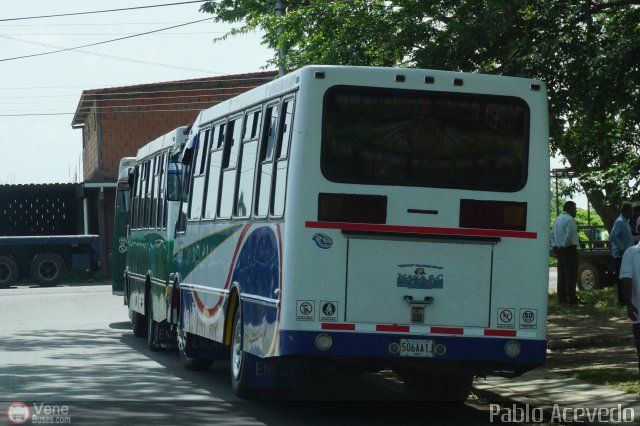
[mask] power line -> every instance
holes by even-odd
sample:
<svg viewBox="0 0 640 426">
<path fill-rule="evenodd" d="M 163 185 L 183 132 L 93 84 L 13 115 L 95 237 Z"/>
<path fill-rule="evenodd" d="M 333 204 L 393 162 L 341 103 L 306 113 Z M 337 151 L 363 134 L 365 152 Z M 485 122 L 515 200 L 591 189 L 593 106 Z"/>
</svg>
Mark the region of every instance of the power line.
<svg viewBox="0 0 640 426">
<path fill-rule="evenodd" d="M 0 62 L 4 62 L 14 60 L 47 55 L 68 51 L 75 50 L 87 47 L 100 45 L 132 38 L 154 33 L 184 26 L 213 19 L 214 18 L 206 18 L 178 25 L 172 26 L 128 36 L 118 38 L 79 46 L 52 51 L 35 54 L 0 59 Z"/>
<path fill-rule="evenodd" d="M 175 65 L 160 63 L 156 62 L 130 58 L 82 50 L 78 48 L 73 48 L 72 52 L 118 60 L 128 62 L 132 62 L 168 68 L 178 69 L 202 73 L 216 73 L 213 71 L 193 68 Z M 27 40 L 0 34 L 0 38 L 2 38 L 13 41 L 35 45 L 60 49 L 57 51 L 64 51 L 67 49 L 61 46 L 39 42 Z"/>
<path fill-rule="evenodd" d="M 111 26 L 130 25 L 134 25 L 138 26 L 143 25 L 167 25 L 178 24 L 182 22 L 170 21 L 167 22 L 122 22 L 100 23 L 75 23 L 53 24 L 44 24 L 40 23 L 36 24 L 0 24 L 0 28 L 11 27 L 55 27 L 86 26 Z"/>
<path fill-rule="evenodd" d="M 134 86 L 143 86 L 157 84 L 173 84 L 171 85 L 190 84 L 232 82 L 242 82 L 259 80 L 270 81 L 274 78 L 270 76 L 261 76 L 257 75 L 252 77 L 236 78 L 212 77 L 211 79 L 203 78 L 204 79 L 188 80 L 166 81 L 155 83 L 144 83 L 134 84 Z M 209 90 L 226 90 L 227 88 L 216 87 L 218 88 L 186 89 L 164 90 L 153 90 L 147 91 L 141 90 L 133 92 L 129 91 L 102 93 L 93 93 L 85 94 L 85 96 L 105 96 L 118 95 L 141 94 L 169 93 L 186 91 Z M 85 88 L 88 86 L 106 86 L 113 87 L 113 85 L 99 84 L 87 84 L 75 86 L 45 86 L 23 87 L 0 87 L 0 90 L 34 90 L 47 89 L 70 88 Z M 116 85 L 116 87 L 124 88 L 127 86 Z M 23 96 L 13 96 L 10 98 L 20 98 Z M 275 71 L 265 71 L 265 73 L 271 72 L 275 75 Z M 105 90 L 103 89 L 85 89 L 88 90 Z"/>
<path fill-rule="evenodd" d="M 9 37 L 10 36 L 115 36 L 134 35 L 138 33 L 6 33 L 1 35 Z M 156 35 L 191 35 L 214 34 L 226 34 L 226 31 L 198 31 L 194 32 L 165 32 L 153 34 Z"/>
<path fill-rule="evenodd" d="M 0 19 L 0 22 L 17 21 L 22 20 L 26 20 L 47 18 L 60 17 L 73 16 L 102 13 L 123 11 L 144 9 L 162 7 L 179 5 L 197 3 L 202 3 L 208 0 L 193 0 L 191 1 L 187 1 L 172 3 L 150 5 L 125 8 L 103 10 L 91 11 L 58 14 L 46 15 L 12 18 L 8 18 Z"/>
</svg>

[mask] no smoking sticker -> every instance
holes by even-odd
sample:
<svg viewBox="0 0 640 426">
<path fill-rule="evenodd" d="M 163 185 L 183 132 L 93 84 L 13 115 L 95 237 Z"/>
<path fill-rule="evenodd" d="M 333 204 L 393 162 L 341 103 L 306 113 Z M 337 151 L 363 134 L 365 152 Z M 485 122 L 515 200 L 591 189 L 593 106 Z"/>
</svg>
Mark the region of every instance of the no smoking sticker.
<svg viewBox="0 0 640 426">
<path fill-rule="evenodd" d="M 537 329 L 537 309 L 532 309 L 524 308 L 520 309 L 519 322 L 519 329 Z"/>
<path fill-rule="evenodd" d="M 311 300 L 298 300 L 296 306 L 296 319 L 299 321 L 311 321 L 315 320 L 315 301 Z"/>
<path fill-rule="evenodd" d="M 504 329 L 515 329 L 515 309 L 511 308 L 498 308 L 497 315 L 497 328 Z"/>
</svg>

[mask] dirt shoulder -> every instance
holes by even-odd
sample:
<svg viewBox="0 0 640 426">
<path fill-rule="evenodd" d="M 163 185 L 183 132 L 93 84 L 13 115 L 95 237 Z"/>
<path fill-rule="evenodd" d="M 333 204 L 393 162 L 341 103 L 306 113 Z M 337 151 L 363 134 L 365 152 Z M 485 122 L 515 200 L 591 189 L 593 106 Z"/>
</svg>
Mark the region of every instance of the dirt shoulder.
<svg viewBox="0 0 640 426">
<path fill-rule="evenodd" d="M 548 350 L 545 368 L 551 371 L 581 379 L 600 385 L 606 385 L 640 395 L 638 360 L 634 344 L 630 322 L 626 317 L 624 308 L 616 307 L 614 289 L 609 289 L 581 292 L 580 297 L 588 303 L 584 305 L 570 306 L 557 304 L 551 295 L 548 319 Z"/>
</svg>

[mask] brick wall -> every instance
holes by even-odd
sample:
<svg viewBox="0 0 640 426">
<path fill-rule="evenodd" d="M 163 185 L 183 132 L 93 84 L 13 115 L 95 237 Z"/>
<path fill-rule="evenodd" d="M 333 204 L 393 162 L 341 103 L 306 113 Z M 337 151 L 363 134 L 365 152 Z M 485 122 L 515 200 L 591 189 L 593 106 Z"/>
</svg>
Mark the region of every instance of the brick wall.
<svg viewBox="0 0 640 426">
<path fill-rule="evenodd" d="M 119 162 L 122 157 L 135 156 L 139 148 L 154 139 L 178 127 L 193 123 L 199 112 L 216 104 L 272 80 L 276 76 L 274 72 L 255 73 L 200 79 L 85 91 L 74 119 L 74 125 L 84 124 L 83 167 L 85 181 L 116 181 L 118 172 Z M 84 115 L 77 112 L 92 105 L 94 106 Z"/>
</svg>

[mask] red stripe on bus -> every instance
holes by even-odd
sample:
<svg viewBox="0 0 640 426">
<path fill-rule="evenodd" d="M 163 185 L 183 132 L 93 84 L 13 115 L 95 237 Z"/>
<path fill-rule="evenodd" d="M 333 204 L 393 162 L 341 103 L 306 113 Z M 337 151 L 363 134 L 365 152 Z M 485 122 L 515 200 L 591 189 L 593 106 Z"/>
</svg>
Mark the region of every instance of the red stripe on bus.
<svg viewBox="0 0 640 426">
<path fill-rule="evenodd" d="M 224 300 L 224 296 L 220 296 L 219 300 L 212 308 L 208 308 L 200 298 L 197 292 L 192 290 L 196 304 L 199 309 L 206 317 L 210 317 L 214 316 L 221 307 Z M 237 244 L 234 251 L 228 274 L 227 278 L 225 282 L 224 289 L 228 289 L 235 266 L 236 259 L 241 246 L 244 240 L 244 238 L 251 225 L 247 224 L 242 230 Z"/>
<path fill-rule="evenodd" d="M 405 325 L 376 325 L 376 331 L 385 332 L 408 332 L 410 331 L 410 327 Z"/>
<path fill-rule="evenodd" d="M 355 324 L 339 323 L 322 323 L 320 327 L 324 330 L 345 330 L 354 331 L 355 329 Z"/>
<path fill-rule="evenodd" d="M 463 328 L 459 328 L 437 327 L 431 327 L 431 333 L 438 334 L 445 334 L 462 335 L 464 334 L 464 330 Z"/>
<path fill-rule="evenodd" d="M 538 233 L 534 232 L 499 230 L 475 229 L 427 227 L 413 226 L 385 225 L 335 222 L 329 222 L 307 221 L 304 226 L 308 228 L 335 229 L 349 231 L 380 232 L 434 235 L 476 236 L 485 237 L 502 237 L 517 238 L 536 239 Z"/>
<path fill-rule="evenodd" d="M 512 330 L 503 330 L 489 329 L 485 329 L 484 331 L 484 335 L 487 336 L 503 336 L 516 337 L 516 331 Z"/>
</svg>

